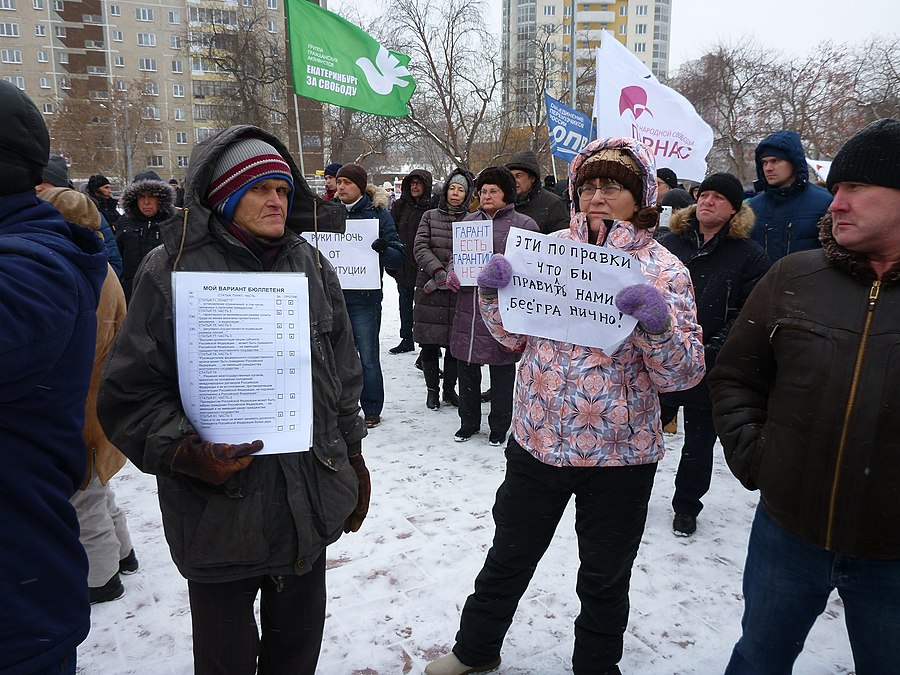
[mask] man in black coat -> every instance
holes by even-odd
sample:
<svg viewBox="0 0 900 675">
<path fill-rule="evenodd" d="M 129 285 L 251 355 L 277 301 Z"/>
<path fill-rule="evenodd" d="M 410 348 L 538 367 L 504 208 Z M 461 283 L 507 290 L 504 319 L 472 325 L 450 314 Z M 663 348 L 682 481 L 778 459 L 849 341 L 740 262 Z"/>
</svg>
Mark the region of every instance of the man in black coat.
<svg viewBox="0 0 900 675">
<path fill-rule="evenodd" d="M 400 197 L 391 205 L 391 215 L 396 226 L 397 232 L 408 253 L 413 251 L 417 232 L 423 214 L 434 207 L 432 196 L 433 183 L 431 173 L 424 169 L 414 169 L 402 180 Z M 391 273 L 398 284 L 400 316 L 401 321 L 400 330 L 401 343 L 389 350 L 390 354 L 398 354 L 414 351 L 413 334 L 413 312 L 415 285 L 418 272 L 418 266 L 414 257 L 409 253 L 403 266 Z"/>
<path fill-rule="evenodd" d="M 698 321 L 703 331 L 707 373 L 711 371 L 718 353 L 751 290 L 768 269 L 769 263 L 764 250 L 749 237 L 754 223 L 753 211 L 743 201 L 743 191 L 740 181 L 732 174 L 718 173 L 709 176 L 700 184 L 698 203 L 675 214 L 670 221 L 671 233 L 660 238 L 660 243 L 678 257 L 690 271 L 696 297 Z M 701 499 L 709 489 L 712 472 L 713 450 L 716 438 L 708 387 L 705 379 L 690 390 L 661 394 L 663 422 L 673 419 L 680 405 L 684 408 L 684 444 L 675 483 L 673 532 L 678 536 L 691 536 L 696 530 L 696 519 L 703 507 Z"/>
<path fill-rule="evenodd" d="M 506 166 L 512 173 L 516 182 L 516 211 L 532 218 L 537 223 L 541 233 L 546 234 L 569 227 L 569 213 L 563 200 L 551 192 L 543 188 L 540 178 L 541 171 L 534 151 L 515 152 Z"/>
</svg>

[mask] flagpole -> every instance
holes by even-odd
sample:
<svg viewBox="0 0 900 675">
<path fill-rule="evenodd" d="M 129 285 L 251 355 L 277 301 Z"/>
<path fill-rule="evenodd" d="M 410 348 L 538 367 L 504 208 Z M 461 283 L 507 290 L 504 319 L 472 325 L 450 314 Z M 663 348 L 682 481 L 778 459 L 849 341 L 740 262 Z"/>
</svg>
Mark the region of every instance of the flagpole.
<svg viewBox="0 0 900 675">
<path fill-rule="evenodd" d="M 297 139 L 299 151 L 299 161 L 301 174 L 305 177 L 305 167 L 304 162 L 302 141 L 300 120 L 299 109 L 297 101 L 297 94 L 294 92 L 293 97 L 295 117 Z M 293 79 L 293 71 L 292 73 L 292 81 Z"/>
</svg>

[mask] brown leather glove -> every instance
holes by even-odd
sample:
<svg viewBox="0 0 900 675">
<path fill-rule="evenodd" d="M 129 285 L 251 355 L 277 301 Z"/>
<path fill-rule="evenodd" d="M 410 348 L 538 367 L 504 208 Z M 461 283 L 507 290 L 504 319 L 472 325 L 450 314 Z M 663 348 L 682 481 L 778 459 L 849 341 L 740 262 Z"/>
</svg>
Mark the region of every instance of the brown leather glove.
<svg viewBox="0 0 900 675">
<path fill-rule="evenodd" d="M 171 470 L 194 477 L 214 485 L 221 485 L 235 472 L 246 469 L 253 459 L 251 455 L 263 449 L 263 440 L 239 444 L 216 443 L 204 441 L 197 435 L 193 434 L 183 438 L 177 448 L 171 464 Z"/>
<path fill-rule="evenodd" d="M 349 455 L 349 462 L 357 475 L 358 483 L 358 497 L 356 506 L 344 522 L 344 533 L 356 532 L 359 530 L 367 514 L 370 500 L 371 490 L 370 474 L 366 467 L 362 454 Z"/>
</svg>

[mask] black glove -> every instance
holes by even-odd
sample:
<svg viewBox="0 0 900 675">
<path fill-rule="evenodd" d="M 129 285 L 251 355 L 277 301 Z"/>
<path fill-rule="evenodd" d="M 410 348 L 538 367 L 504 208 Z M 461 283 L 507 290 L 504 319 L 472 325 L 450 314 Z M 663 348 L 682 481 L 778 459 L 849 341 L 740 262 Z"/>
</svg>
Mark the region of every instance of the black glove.
<svg viewBox="0 0 900 675">
<path fill-rule="evenodd" d="M 358 484 L 358 496 L 357 503 L 354 509 L 345 521 L 343 529 L 345 533 L 356 532 L 359 530 L 367 514 L 369 506 L 371 491 L 370 475 L 366 467 L 362 454 L 349 455 L 349 461 L 351 466 L 357 474 Z"/>
<path fill-rule="evenodd" d="M 235 472 L 246 469 L 254 458 L 250 455 L 263 449 L 263 440 L 257 440 L 250 443 L 235 444 L 204 442 L 197 434 L 183 437 L 177 448 L 171 464 L 171 470 L 194 477 L 214 485 L 221 485 Z"/>
<path fill-rule="evenodd" d="M 384 253 L 388 246 L 386 240 L 382 238 L 378 238 L 371 244 L 371 248 L 380 254 Z"/>
</svg>

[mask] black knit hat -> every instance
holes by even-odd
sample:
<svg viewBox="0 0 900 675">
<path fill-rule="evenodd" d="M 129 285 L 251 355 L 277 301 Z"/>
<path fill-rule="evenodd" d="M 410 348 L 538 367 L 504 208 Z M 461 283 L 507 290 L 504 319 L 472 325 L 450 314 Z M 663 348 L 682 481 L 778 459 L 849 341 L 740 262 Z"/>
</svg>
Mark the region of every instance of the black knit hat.
<svg viewBox="0 0 900 675">
<path fill-rule="evenodd" d="M 324 172 L 324 176 L 337 177 L 337 172 L 344 166 L 340 163 L 335 162 L 330 164 L 325 167 Z"/>
<path fill-rule="evenodd" d="M 504 166 L 489 166 L 482 170 L 475 179 L 475 186 L 476 190 L 480 190 L 484 185 L 495 185 L 500 188 L 504 195 L 504 203 L 509 204 L 515 203 L 517 194 L 514 176 L 508 168 Z"/>
<path fill-rule="evenodd" d="M 657 169 L 656 176 L 668 185 L 669 188 L 674 189 L 678 188 L 678 181 L 676 173 L 671 169 L 666 167 Z"/>
<path fill-rule="evenodd" d="M 836 184 L 843 182 L 851 182 L 876 185 L 900 190 L 900 120 L 884 118 L 871 123 L 856 133 L 843 145 L 834 158 L 828 174 L 826 184 L 830 192 Z"/>
<path fill-rule="evenodd" d="M 72 187 L 68 178 L 68 167 L 64 157 L 58 154 L 54 154 L 49 157 L 47 166 L 42 171 L 42 178 L 43 182 L 48 183 L 55 187 L 66 188 Z"/>
<path fill-rule="evenodd" d="M 40 181 L 42 170 L 47 164 L 50 153 L 50 140 L 48 131 L 42 115 L 29 97 L 16 86 L 5 80 L 0 80 L 0 119 L 3 123 L 0 127 L 0 195 L 9 195 L 33 189 Z"/>
<path fill-rule="evenodd" d="M 96 174 L 91 176 L 88 181 L 88 191 L 92 194 L 96 194 L 97 190 L 101 187 L 111 184 L 109 180 L 104 176 L 100 174 Z"/>
<path fill-rule="evenodd" d="M 730 173 L 721 172 L 712 174 L 704 179 L 699 186 L 698 196 L 709 190 L 715 191 L 721 194 L 729 201 L 731 205 L 736 211 L 740 209 L 744 199 L 744 193 L 742 185 L 739 179 Z"/>
<path fill-rule="evenodd" d="M 354 163 L 348 163 L 341 166 L 336 174 L 336 178 L 345 178 L 355 184 L 359 189 L 361 193 L 365 193 L 368 181 L 368 177 L 365 168 L 358 164 Z"/>
</svg>

